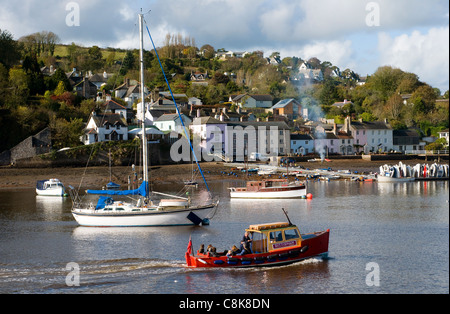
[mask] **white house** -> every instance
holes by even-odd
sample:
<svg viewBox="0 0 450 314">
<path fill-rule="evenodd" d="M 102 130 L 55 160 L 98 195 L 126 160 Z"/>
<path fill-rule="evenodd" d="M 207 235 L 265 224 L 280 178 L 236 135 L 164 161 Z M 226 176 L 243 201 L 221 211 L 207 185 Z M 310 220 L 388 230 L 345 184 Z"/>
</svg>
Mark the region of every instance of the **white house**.
<svg viewBox="0 0 450 314">
<path fill-rule="evenodd" d="M 306 134 L 291 134 L 290 138 L 291 152 L 293 154 L 306 155 L 314 152 L 314 140 L 310 135 Z"/>
<path fill-rule="evenodd" d="M 135 80 L 125 79 L 125 83 L 121 85 L 114 90 L 114 93 L 116 98 L 120 98 L 127 102 L 128 106 L 131 107 L 134 102 L 141 98 L 140 91 L 140 83 Z M 147 87 L 144 86 L 144 97 L 147 97 L 149 95 L 149 91 Z"/>
<path fill-rule="evenodd" d="M 258 153 L 264 156 L 284 156 L 290 153 L 290 129 L 285 122 L 272 121 L 270 122 L 253 122 L 227 122 L 226 129 L 224 135 L 224 140 L 225 160 L 229 161 L 233 160 L 242 161 L 249 157 L 253 154 Z"/>
<path fill-rule="evenodd" d="M 365 127 L 366 131 L 367 141 L 367 145 L 364 151 L 367 153 L 371 151 L 374 152 L 387 152 L 394 149 L 393 140 L 393 130 L 390 125 L 385 122 L 364 122 Z"/>
<path fill-rule="evenodd" d="M 445 129 L 447 130 L 444 130 L 440 132 L 438 132 L 439 134 L 439 138 L 445 138 L 447 143 L 447 147 L 449 144 L 449 129 Z"/>
<path fill-rule="evenodd" d="M 128 127 L 125 118 L 119 114 L 113 113 L 107 113 L 99 115 L 93 112 L 90 117 L 81 140 L 85 145 L 94 144 L 92 143 L 108 141 L 128 140 Z"/>
<path fill-rule="evenodd" d="M 174 131 L 178 133 L 184 133 L 184 131 L 180 118 L 178 114 L 163 114 L 163 115 L 154 121 L 153 120 L 153 125 L 157 127 L 159 130 L 164 131 Z M 189 126 L 192 122 L 191 118 L 183 114 L 181 114 L 182 119 L 185 126 L 187 130 L 189 130 Z"/>
<path fill-rule="evenodd" d="M 203 105 L 202 100 L 196 97 L 190 97 L 188 100 L 188 104 L 191 105 Z"/>
</svg>

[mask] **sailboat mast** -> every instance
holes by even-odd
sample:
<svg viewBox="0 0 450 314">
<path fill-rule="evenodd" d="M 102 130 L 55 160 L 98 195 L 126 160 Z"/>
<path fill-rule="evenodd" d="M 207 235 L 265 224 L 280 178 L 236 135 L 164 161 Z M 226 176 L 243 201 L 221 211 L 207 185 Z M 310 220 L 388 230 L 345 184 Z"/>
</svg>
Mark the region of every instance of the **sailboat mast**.
<svg viewBox="0 0 450 314">
<path fill-rule="evenodd" d="M 144 84 L 144 58 L 143 51 L 144 47 L 143 38 L 143 14 L 139 14 L 139 23 L 140 45 L 140 87 L 141 105 L 142 119 L 141 123 L 142 133 L 142 142 L 143 164 L 143 181 L 148 185 L 148 153 L 146 132 L 145 125 L 145 115 L 146 109 L 145 105 Z"/>
</svg>

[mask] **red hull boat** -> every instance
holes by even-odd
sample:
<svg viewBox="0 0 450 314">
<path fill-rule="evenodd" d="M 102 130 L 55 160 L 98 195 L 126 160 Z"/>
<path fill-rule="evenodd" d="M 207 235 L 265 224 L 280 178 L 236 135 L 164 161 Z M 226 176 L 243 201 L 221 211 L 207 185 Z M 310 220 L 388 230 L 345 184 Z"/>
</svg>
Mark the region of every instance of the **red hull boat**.
<svg viewBox="0 0 450 314">
<path fill-rule="evenodd" d="M 226 256 L 226 252 L 219 254 L 215 254 L 210 252 L 193 254 L 192 249 L 192 242 L 190 238 L 187 251 L 185 254 L 186 262 L 188 267 L 212 267 L 221 268 L 278 266 L 297 262 L 306 259 L 319 256 L 325 257 L 328 253 L 329 235 L 330 230 L 322 231 L 309 234 L 300 234 L 297 227 L 291 223 L 279 222 L 277 223 L 271 223 L 254 225 L 250 225 L 246 231 L 251 235 L 252 243 L 251 253 L 243 255 Z"/>
</svg>

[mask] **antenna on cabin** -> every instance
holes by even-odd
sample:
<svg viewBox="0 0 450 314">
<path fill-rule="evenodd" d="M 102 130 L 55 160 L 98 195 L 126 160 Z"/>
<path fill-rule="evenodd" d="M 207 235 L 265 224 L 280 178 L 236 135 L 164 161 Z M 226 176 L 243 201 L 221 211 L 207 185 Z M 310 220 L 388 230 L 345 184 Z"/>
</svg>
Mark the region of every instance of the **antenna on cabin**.
<svg viewBox="0 0 450 314">
<path fill-rule="evenodd" d="M 291 222 L 286 210 L 283 208 L 282 209 L 282 210 L 287 218 L 287 219 L 289 223 L 289 225 L 292 225 L 292 222 Z"/>
</svg>

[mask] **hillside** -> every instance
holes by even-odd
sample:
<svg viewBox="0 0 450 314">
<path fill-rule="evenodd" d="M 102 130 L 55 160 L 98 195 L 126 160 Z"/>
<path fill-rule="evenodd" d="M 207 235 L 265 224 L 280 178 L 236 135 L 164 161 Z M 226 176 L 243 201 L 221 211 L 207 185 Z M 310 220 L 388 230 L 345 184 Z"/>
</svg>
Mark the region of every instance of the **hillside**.
<svg viewBox="0 0 450 314">
<path fill-rule="evenodd" d="M 194 40 L 169 34 L 163 47 L 158 48 L 159 55 L 174 92 L 200 98 L 204 104 L 211 105 L 227 101 L 231 94 L 270 94 L 274 99 L 274 104 L 284 98 L 295 98 L 303 105 L 314 109 L 317 117 L 335 118 L 338 122 L 350 114 L 353 118 L 369 121 L 388 119 L 394 128 L 416 127 L 421 129 L 424 135 L 430 135 L 448 127 L 448 101 L 436 101 L 440 99 L 448 99 L 448 90 L 442 97 L 440 91 L 419 80 L 418 75 L 388 66 L 382 66 L 369 77 L 364 78 L 350 69 L 341 69 L 336 65 L 314 58 L 306 60 L 296 57 L 281 58 L 277 52 L 265 59 L 260 51 L 236 55 L 209 45 L 195 47 Z M 84 73 L 110 73 L 111 77 L 103 88 L 109 92 L 129 78 L 138 80 L 138 50 L 128 51 L 112 48 L 82 47 L 75 44 L 46 46 L 32 41 L 15 41 L 7 31 L 1 31 L 1 46 L 7 48 L 0 51 L 0 133 L 5 140 L 0 143 L 0 152 L 13 146 L 28 136 L 50 126 L 54 135 L 54 147 L 77 146 L 83 125 L 96 105 L 94 101 L 75 96 L 65 74 L 75 68 Z M 154 51 L 146 51 L 144 55 L 146 85 L 152 90 L 158 87 L 167 89 Z M 44 68 L 56 70 L 51 76 L 43 72 Z M 198 75 L 202 78 L 203 85 L 194 81 Z M 348 100 L 344 106 L 332 106 L 338 102 L 342 102 Z"/>
</svg>

